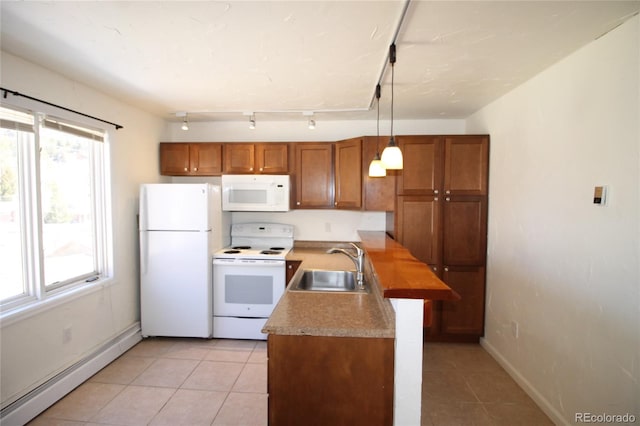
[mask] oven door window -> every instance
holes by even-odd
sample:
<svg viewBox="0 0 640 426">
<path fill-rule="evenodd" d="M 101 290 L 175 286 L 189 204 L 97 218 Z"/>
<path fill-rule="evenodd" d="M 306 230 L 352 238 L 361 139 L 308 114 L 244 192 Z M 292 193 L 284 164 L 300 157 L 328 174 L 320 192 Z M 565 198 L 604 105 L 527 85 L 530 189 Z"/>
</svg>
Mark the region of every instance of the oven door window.
<svg viewBox="0 0 640 426">
<path fill-rule="evenodd" d="M 264 265 L 255 265 L 221 264 L 214 262 L 213 293 L 213 308 L 214 316 L 263 317 L 269 317 L 284 292 L 285 288 L 285 262 L 282 261 L 274 264 Z"/>
<path fill-rule="evenodd" d="M 227 275 L 225 278 L 225 290 L 224 295 L 225 299 L 225 303 L 242 304 L 255 304 L 272 305 L 274 301 L 273 298 L 273 276 L 239 275 Z"/>
</svg>

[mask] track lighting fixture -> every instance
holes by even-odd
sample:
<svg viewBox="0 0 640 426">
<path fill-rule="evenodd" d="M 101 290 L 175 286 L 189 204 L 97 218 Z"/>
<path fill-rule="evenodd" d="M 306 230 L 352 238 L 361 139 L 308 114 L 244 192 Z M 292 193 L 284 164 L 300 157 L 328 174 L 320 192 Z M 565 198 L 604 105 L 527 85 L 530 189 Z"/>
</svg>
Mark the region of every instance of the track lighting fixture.
<svg viewBox="0 0 640 426">
<path fill-rule="evenodd" d="M 400 148 L 396 145 L 393 133 L 393 123 L 394 101 L 394 65 L 396 61 L 396 47 L 394 42 L 390 47 L 389 55 L 389 59 L 391 66 L 391 130 L 390 139 L 382 154 L 381 159 L 386 169 L 403 169 L 403 157 Z"/>
<path fill-rule="evenodd" d="M 371 162 L 369 166 L 369 171 L 368 173 L 369 177 L 382 177 L 386 176 L 386 170 L 383 165 L 380 155 L 379 150 L 379 105 L 381 94 L 381 87 L 379 83 L 376 87 L 375 96 L 377 100 L 377 122 L 376 120 L 377 128 L 376 151 L 374 158 Z"/>
<path fill-rule="evenodd" d="M 185 131 L 189 130 L 188 122 L 187 117 L 187 113 L 185 112 L 179 112 L 175 114 L 178 117 L 182 117 L 183 119 L 182 126 L 181 124 L 181 129 Z"/>
<path fill-rule="evenodd" d="M 316 125 L 316 123 L 314 119 L 314 112 L 312 111 L 310 112 L 308 111 L 304 111 L 302 112 L 303 116 L 309 117 L 308 118 L 308 128 L 312 130 L 315 129 Z"/>
</svg>

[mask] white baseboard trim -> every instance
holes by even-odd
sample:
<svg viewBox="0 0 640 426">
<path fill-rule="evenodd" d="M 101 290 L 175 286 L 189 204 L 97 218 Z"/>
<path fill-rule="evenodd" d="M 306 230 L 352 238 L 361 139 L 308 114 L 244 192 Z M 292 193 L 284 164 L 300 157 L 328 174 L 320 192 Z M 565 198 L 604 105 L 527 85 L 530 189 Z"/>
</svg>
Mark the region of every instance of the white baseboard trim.
<svg viewBox="0 0 640 426">
<path fill-rule="evenodd" d="M 142 340 L 139 321 L 110 341 L 106 343 L 94 352 L 76 363 L 3 409 L 0 413 L 0 424 L 8 426 L 24 425 L 88 379 L 128 350 Z"/>
<path fill-rule="evenodd" d="M 554 408 L 545 397 L 533 387 L 529 381 L 523 376 L 499 353 L 497 349 L 488 342 L 485 338 L 480 338 L 480 344 L 505 370 L 516 382 L 534 401 L 545 413 L 555 425 L 564 425 L 569 426 L 570 424 L 555 407 Z"/>
</svg>

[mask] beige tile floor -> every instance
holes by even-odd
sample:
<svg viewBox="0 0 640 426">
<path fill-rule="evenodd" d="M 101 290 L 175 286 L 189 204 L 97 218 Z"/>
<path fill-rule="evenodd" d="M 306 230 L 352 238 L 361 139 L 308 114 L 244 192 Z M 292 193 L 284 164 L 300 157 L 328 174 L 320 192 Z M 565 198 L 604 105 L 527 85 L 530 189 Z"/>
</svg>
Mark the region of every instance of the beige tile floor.
<svg viewBox="0 0 640 426">
<path fill-rule="evenodd" d="M 463 426 L 479 425 L 506 426 L 535 426 L 554 425 L 550 420 L 504 370 L 479 344 L 454 344 L 428 343 L 424 345 L 423 358 L 422 426 L 458 425 Z"/>
<path fill-rule="evenodd" d="M 267 425 L 267 372 L 266 343 L 262 341 L 182 339 L 153 338 L 141 342 L 32 421 L 29 426 L 166 425 L 221 425 L 256 426 Z M 550 421 L 515 383 L 479 345 L 433 344 L 427 343 L 424 350 L 422 426 L 459 425 L 552 425 Z"/>
</svg>

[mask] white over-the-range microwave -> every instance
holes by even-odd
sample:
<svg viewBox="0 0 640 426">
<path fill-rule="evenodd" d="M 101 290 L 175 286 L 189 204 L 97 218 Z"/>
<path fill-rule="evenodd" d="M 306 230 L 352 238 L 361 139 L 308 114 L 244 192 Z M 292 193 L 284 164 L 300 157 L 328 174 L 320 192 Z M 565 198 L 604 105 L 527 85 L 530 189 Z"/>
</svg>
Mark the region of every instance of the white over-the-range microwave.
<svg viewBox="0 0 640 426">
<path fill-rule="evenodd" d="M 222 175 L 221 179 L 222 189 L 222 208 L 226 211 L 290 211 L 290 175 L 264 175 Z"/>
</svg>

